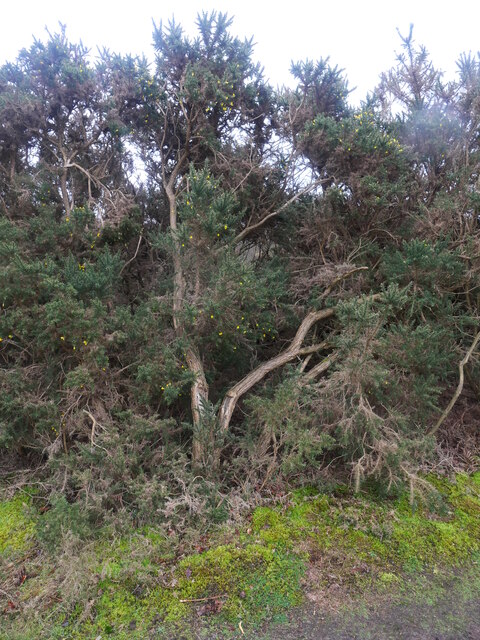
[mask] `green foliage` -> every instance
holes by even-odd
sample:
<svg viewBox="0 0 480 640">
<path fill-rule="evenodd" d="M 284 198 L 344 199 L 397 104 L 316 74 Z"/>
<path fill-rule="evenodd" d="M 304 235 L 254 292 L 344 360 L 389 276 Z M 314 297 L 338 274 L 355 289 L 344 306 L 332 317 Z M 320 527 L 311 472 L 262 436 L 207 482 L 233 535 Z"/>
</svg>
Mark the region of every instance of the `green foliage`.
<svg viewBox="0 0 480 640">
<path fill-rule="evenodd" d="M 88 522 L 88 517 L 82 509 L 80 504 L 73 503 L 73 504 L 68 503 L 64 496 L 51 499 L 51 505 L 42 518 L 38 520 L 36 534 L 39 541 L 51 554 L 56 553 L 62 545 L 64 536 L 70 534 L 80 539 L 85 538 L 91 534 L 91 529 Z"/>
<path fill-rule="evenodd" d="M 25 605 L 26 621 L 13 611 L 7 624 L 17 637 L 51 638 L 175 636 L 208 617 L 230 629 L 241 621 L 253 628 L 301 601 L 304 580 L 321 593 L 335 581 L 346 595 L 404 587 L 410 574 L 466 564 L 479 555 L 480 475 L 457 474 L 455 482 L 421 473 L 448 443 L 440 432 L 428 435 L 458 384 L 458 366 L 478 329 L 480 307 L 478 153 L 480 62 L 470 56 L 461 58 L 457 82 L 448 86 L 409 33 L 395 69 L 382 76 L 378 89 L 358 110 L 349 107 L 346 76 L 326 59 L 291 65 L 297 88 L 274 92 L 253 59 L 253 41 L 234 38 L 228 16 L 215 12 L 197 17 L 198 36 L 192 39 L 173 21 L 154 30 L 155 66 L 143 58 L 103 54 L 94 66 L 83 46 L 70 43 L 63 29 L 0 68 L 0 464 L 20 465 L 28 483 L 32 471 L 44 502 L 38 514 L 21 494 L 0 504 L 0 549 L 7 568 L 22 554 L 29 579 L 1 589 Z M 479 366 L 477 351 L 465 366 L 465 412 L 474 416 Z M 353 498 L 345 484 L 324 495 L 326 473 L 348 480 L 357 492 Z M 473 466 L 478 456 L 475 442 L 460 464 Z M 240 513 L 259 503 L 246 526 L 238 524 Z M 447 426 L 451 442 L 457 437 L 454 411 Z M 281 504 L 267 505 L 264 496 L 281 495 Z M 29 555 L 36 539 L 39 553 Z M 450 464 L 451 450 L 440 464 Z"/>
<path fill-rule="evenodd" d="M 383 270 L 389 281 L 405 285 L 413 282 L 417 291 L 424 296 L 430 295 L 430 306 L 439 298 L 438 293 L 448 294 L 449 291 L 458 287 L 464 273 L 464 266 L 459 256 L 458 250 L 451 251 L 445 241 L 431 244 L 428 240 L 414 239 L 403 243 L 402 250 L 390 253 L 385 256 L 383 264 Z"/>
<path fill-rule="evenodd" d="M 288 476 L 303 473 L 308 475 L 320 457 L 335 445 L 335 439 L 323 429 L 323 425 L 318 420 L 318 416 L 315 410 L 316 395 L 311 389 L 298 385 L 298 376 L 294 374 L 277 385 L 272 396 L 255 396 L 249 400 L 248 405 L 252 412 L 251 416 L 252 434 L 251 450 L 247 455 L 250 460 L 267 474 L 266 479 L 275 474 Z"/>
<path fill-rule="evenodd" d="M 115 290 L 115 284 L 122 265 L 119 255 L 113 255 L 107 250 L 98 253 L 93 264 L 86 262 L 79 262 L 72 256 L 68 256 L 60 267 L 63 275 L 65 286 L 67 287 L 71 286 L 80 298 L 110 298 Z"/>
<path fill-rule="evenodd" d="M 190 39 L 175 21 L 154 29 L 155 66 L 145 59 L 103 53 L 93 65 L 84 46 L 70 43 L 64 30 L 32 45 L 0 70 L 0 305 L 0 455 L 39 471 L 49 495 L 69 497 L 51 509 L 53 540 L 63 528 L 76 530 L 80 513 L 100 526 L 118 515 L 136 526 L 151 520 L 173 529 L 186 521 L 225 520 L 229 514 L 222 497 L 245 483 L 262 491 L 281 486 L 292 477 L 313 482 L 325 468 L 349 474 L 357 490 L 370 476 L 390 487 L 412 479 L 435 455 L 437 441 L 428 435 L 457 384 L 457 371 L 479 319 L 478 129 L 479 61 L 464 56 L 456 85 L 445 85 L 422 47 L 416 47 L 410 32 L 396 68 L 383 76 L 376 92 L 357 110 L 348 105 L 348 84 L 344 73 L 325 59 L 293 63 L 294 90 L 273 91 L 253 57 L 253 42 L 234 37 L 229 16 L 215 12 L 197 16 L 198 37 Z M 478 354 L 471 354 L 465 384 L 477 395 Z M 326 315 L 296 333 L 312 312 L 324 309 Z"/>
</svg>

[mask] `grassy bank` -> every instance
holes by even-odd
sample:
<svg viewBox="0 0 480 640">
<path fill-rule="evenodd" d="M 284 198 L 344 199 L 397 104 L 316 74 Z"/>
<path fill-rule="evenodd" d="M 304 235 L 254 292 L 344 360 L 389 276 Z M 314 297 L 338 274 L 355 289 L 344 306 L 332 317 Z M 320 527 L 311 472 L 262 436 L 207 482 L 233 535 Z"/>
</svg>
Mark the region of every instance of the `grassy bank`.
<svg viewBox="0 0 480 640">
<path fill-rule="evenodd" d="M 422 575 L 444 573 L 480 561 L 480 472 L 472 476 L 458 475 L 451 481 L 433 476 L 426 479 L 434 491 L 425 492 L 424 499 L 411 506 L 408 495 L 381 498 L 374 489 L 354 497 L 346 487 L 337 487 L 327 494 L 309 488 L 294 492 L 277 505 L 257 508 L 239 529 L 227 526 L 188 544 L 174 536 L 166 536 L 151 528 L 119 536 L 105 530 L 95 538 L 82 540 L 55 524 L 50 513 L 40 514 L 33 499 L 23 494 L 0 504 L 1 637 L 14 640 L 114 638 L 118 640 L 174 637 L 181 632 L 184 637 L 209 637 L 209 627 L 228 637 L 242 636 L 242 630 L 251 630 L 272 619 L 279 620 L 292 607 L 306 600 L 328 609 L 334 601 L 370 594 L 400 593 Z"/>
</svg>

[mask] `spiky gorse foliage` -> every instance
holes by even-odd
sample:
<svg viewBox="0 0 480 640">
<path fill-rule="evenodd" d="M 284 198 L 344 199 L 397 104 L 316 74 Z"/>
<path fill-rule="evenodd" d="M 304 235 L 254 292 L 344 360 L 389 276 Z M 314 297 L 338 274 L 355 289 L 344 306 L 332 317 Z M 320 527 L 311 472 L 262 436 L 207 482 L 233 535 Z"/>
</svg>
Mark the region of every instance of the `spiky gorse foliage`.
<svg viewBox="0 0 480 640">
<path fill-rule="evenodd" d="M 346 469 L 357 486 L 370 474 L 392 483 L 411 478 L 434 450 L 434 438 L 429 435 L 458 380 L 457 368 L 479 327 L 479 61 L 462 57 L 457 83 L 446 86 L 424 52 L 407 36 L 398 66 L 383 77 L 377 91 L 358 110 L 347 105 L 348 85 L 342 72 L 324 60 L 293 65 L 297 88 L 275 93 L 252 58 L 252 43 L 230 35 L 231 20 L 218 13 L 198 17 L 198 36 L 191 40 L 175 22 L 154 29 L 155 65 L 150 68 L 145 59 L 104 54 L 94 65 L 83 47 L 69 43 L 64 32 L 34 45 L 0 70 L 0 204 L 1 208 L 0 445 L 4 456 L 25 458 L 34 466 L 46 461 L 51 486 L 83 500 L 99 517 L 108 510 L 126 509 L 139 521 L 164 517 L 169 504 L 204 504 L 203 498 L 184 499 L 188 474 L 212 475 L 214 486 L 247 483 L 262 488 L 291 476 L 312 479 L 331 463 Z M 472 351 L 464 374 L 473 382 L 478 374 L 478 358 Z"/>
</svg>

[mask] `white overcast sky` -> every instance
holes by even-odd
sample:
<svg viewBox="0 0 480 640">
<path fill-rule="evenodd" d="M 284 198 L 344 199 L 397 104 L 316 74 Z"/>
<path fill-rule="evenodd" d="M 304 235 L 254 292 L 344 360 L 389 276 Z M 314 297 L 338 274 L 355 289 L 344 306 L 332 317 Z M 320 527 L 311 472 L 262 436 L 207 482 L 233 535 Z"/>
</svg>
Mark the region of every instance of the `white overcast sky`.
<svg viewBox="0 0 480 640">
<path fill-rule="evenodd" d="M 67 25 L 67 34 L 72 42 L 80 40 L 94 52 L 97 46 L 105 46 L 115 52 L 152 55 L 152 20 L 166 22 L 174 15 L 189 33 L 193 33 L 195 16 L 201 10 L 220 10 L 234 16 L 233 34 L 255 38 L 255 58 L 264 66 L 266 76 L 274 85 L 290 83 L 289 68 L 292 60 L 314 59 L 330 56 L 330 62 L 345 69 L 351 87 L 357 86 L 351 100 L 358 103 L 376 84 L 380 73 L 387 70 L 394 64 L 395 52 L 401 50 L 396 28 L 405 34 L 413 22 L 415 40 L 426 46 L 438 68 L 445 70 L 447 79 L 453 77 L 456 69 L 455 63 L 461 52 L 480 51 L 480 2 L 476 0 L 345 0 L 337 2 L 330 0 L 294 0 L 289 2 L 264 0 L 131 0 L 112 2 L 108 0 L 4 0 L 1 4 L 0 63 L 13 60 L 21 48 L 31 46 L 33 38 L 46 39 L 45 27 L 54 32 L 60 22 Z"/>
</svg>

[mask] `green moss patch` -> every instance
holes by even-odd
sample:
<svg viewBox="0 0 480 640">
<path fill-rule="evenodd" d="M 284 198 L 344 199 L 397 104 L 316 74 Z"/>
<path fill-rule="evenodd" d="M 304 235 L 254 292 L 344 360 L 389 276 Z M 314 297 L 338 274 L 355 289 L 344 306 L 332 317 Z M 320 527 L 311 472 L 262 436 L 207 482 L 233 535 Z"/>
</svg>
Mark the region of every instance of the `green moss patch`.
<svg viewBox="0 0 480 640">
<path fill-rule="evenodd" d="M 35 532 L 35 523 L 30 511 L 30 499 L 24 495 L 17 495 L 11 500 L 0 502 L 0 554 L 7 557 L 13 553 L 26 551 L 32 543 Z"/>
<path fill-rule="evenodd" d="M 203 553 L 185 556 L 175 567 L 145 564 L 145 571 L 130 572 L 123 559 L 112 557 L 105 560 L 102 570 L 103 576 L 98 585 L 99 596 L 95 603 L 96 616 L 87 622 L 81 622 L 72 637 L 86 638 L 91 634 L 114 634 L 115 639 L 143 637 L 154 628 L 163 629 L 172 628 L 182 620 L 216 619 L 219 624 L 236 625 L 240 622 L 256 625 L 299 603 L 302 597 L 300 581 L 305 569 L 304 560 L 298 555 L 263 544 L 250 543 L 242 545 L 229 544 L 217 546 Z M 79 620 L 72 617 L 70 622 L 75 628 Z M 146 579 L 142 585 L 141 576 Z M 120 546 L 125 549 L 125 541 Z"/>
</svg>

